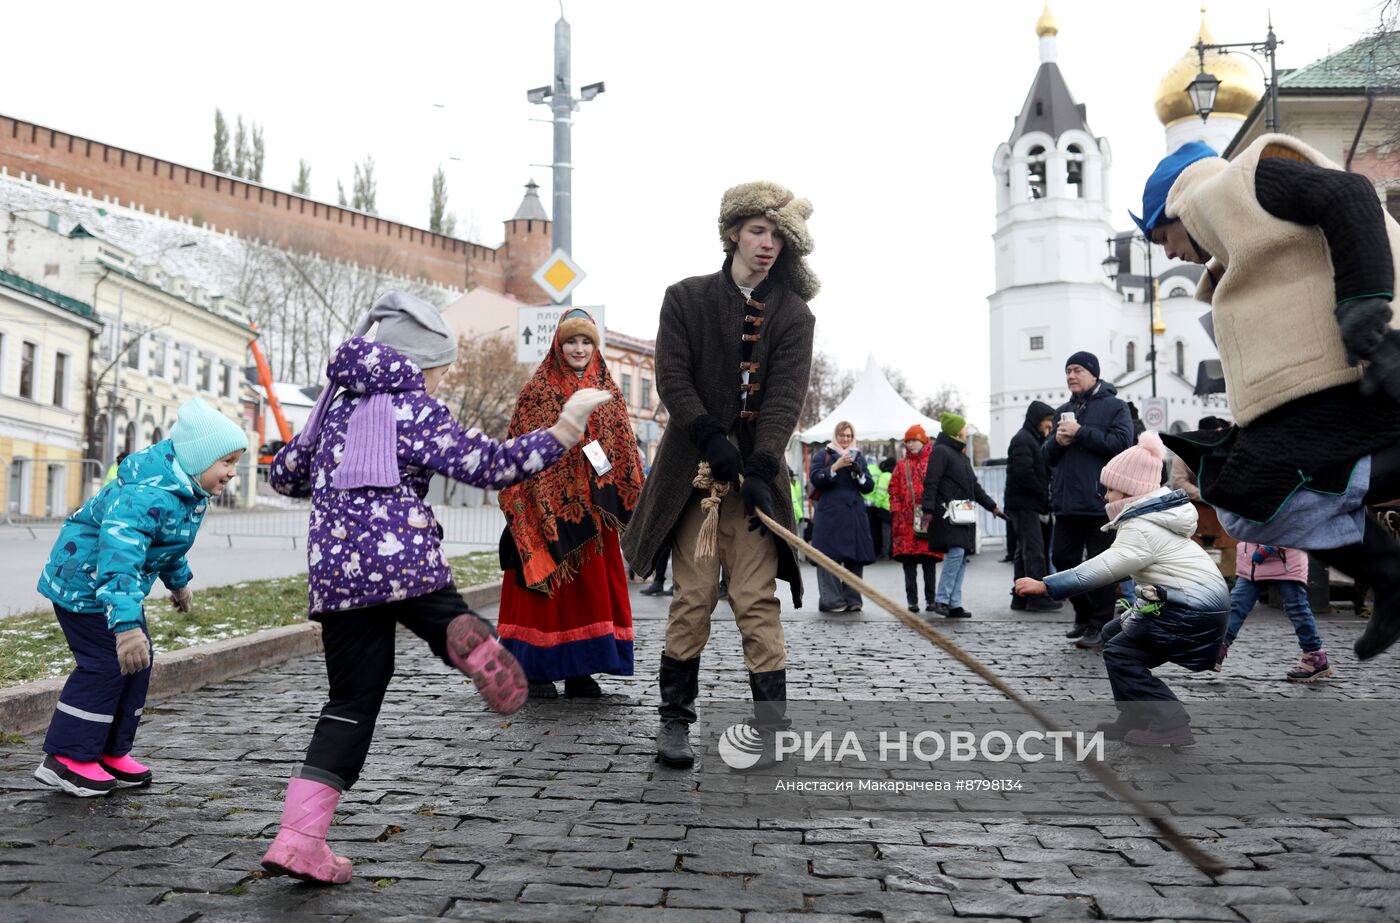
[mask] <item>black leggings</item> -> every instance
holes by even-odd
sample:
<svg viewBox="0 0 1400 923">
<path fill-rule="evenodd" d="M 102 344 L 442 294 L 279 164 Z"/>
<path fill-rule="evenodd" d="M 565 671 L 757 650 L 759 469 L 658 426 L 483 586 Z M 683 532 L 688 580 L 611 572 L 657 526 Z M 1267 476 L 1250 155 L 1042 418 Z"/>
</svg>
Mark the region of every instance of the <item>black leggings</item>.
<svg viewBox="0 0 1400 923">
<path fill-rule="evenodd" d="M 366 608 L 319 614 L 330 693 L 314 731 L 300 775 L 344 791 L 358 780 L 371 744 L 379 711 L 394 671 L 396 630 L 400 623 L 427 642 L 434 654 L 448 664 L 446 636 L 449 623 L 470 610 L 455 586 L 450 585 L 425 595 Z"/>
</svg>

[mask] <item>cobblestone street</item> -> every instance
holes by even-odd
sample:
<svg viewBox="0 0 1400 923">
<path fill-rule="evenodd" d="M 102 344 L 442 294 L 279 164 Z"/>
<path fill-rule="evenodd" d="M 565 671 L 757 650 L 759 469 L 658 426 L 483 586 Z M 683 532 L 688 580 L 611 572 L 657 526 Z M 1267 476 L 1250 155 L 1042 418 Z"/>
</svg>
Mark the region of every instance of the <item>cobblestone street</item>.
<svg viewBox="0 0 1400 923">
<path fill-rule="evenodd" d="M 56 794 L 33 780 L 41 739 L 0 745 L 0 919 L 70 921 L 87 912 L 104 921 L 461 919 L 501 921 L 779 921 L 1050 919 L 1289 921 L 1391 920 L 1400 917 L 1400 812 L 1331 816 L 1261 814 L 1182 816 L 1178 825 L 1229 868 L 1215 883 L 1168 850 L 1151 826 L 1126 814 L 945 812 L 925 817 L 739 817 L 704 803 L 704 772 L 661 768 L 653 762 L 657 668 L 667 600 L 636 596 L 637 676 L 599 678 L 609 695 L 601 701 L 532 702 L 510 719 L 498 718 L 414 637 L 401 633 L 399 662 L 364 777 L 341 803 L 330 842 L 356 864 L 353 883 L 328 889 L 261 877 L 258 861 L 276 829 L 285 779 L 302 757 L 326 684 L 321 660 L 309 656 L 148 707 L 135 753 L 157 772 L 153 787 L 85 801 Z M 999 696 L 894 619 L 869 607 L 859 616 L 817 614 L 814 574 L 809 567 L 806 609 L 785 614 L 792 699 L 940 702 L 997 701 Z M 1400 688 L 1395 654 L 1359 665 L 1349 650 L 1363 623 L 1347 614 L 1318 619 L 1339 677 L 1307 687 L 1283 681 L 1298 649 L 1289 622 L 1275 609 L 1255 611 L 1221 674 L 1162 671 L 1187 704 L 1225 700 L 1244 713 L 1263 702 L 1361 701 L 1393 710 Z M 965 597 L 975 619 L 939 626 L 1032 699 L 1102 703 L 1104 719 L 1112 716 L 1101 657 L 1065 644 L 1070 609 L 1047 617 L 1006 611 L 1010 570 L 993 551 L 971 560 Z M 749 698 L 737 632 L 722 602 L 701 673 L 700 709 Z M 1178 757 L 1188 772 L 1227 731 L 1201 722 L 1198 745 Z M 866 570 L 873 583 L 902 600 L 899 566 L 884 563 Z M 1310 752 L 1300 740 L 1298 761 L 1316 766 L 1342 765 L 1348 752 Z M 714 770 L 714 736 L 696 734 L 700 760 Z M 1110 766 L 1132 759 L 1121 744 L 1107 745 Z"/>
</svg>

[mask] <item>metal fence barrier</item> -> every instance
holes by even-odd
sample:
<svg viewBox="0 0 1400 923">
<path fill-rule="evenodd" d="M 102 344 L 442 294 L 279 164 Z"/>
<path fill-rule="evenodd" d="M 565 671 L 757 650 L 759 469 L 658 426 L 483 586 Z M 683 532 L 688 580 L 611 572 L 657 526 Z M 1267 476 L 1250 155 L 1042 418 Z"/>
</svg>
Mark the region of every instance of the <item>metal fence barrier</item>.
<svg viewBox="0 0 1400 923">
<path fill-rule="evenodd" d="M 201 527 L 201 535 L 223 536 L 231 548 L 234 538 L 287 538 L 296 547 L 303 545 L 309 529 L 309 505 L 291 509 L 226 510 L 213 506 Z M 505 523 L 504 516 L 498 506 L 454 507 L 434 505 L 432 511 L 442 529 L 444 543 L 470 546 L 482 549 L 496 549 Z"/>
<path fill-rule="evenodd" d="M 51 459 L 16 456 L 4 462 L 4 481 L 5 499 L 2 522 L 9 526 L 28 527 L 36 525 L 56 525 L 81 506 L 101 487 L 102 467 L 100 461 L 93 459 Z M 71 501 L 71 470 L 78 467 L 78 499 L 76 503 Z M 61 475 L 55 479 L 53 469 L 61 469 Z M 42 476 L 42 485 L 35 482 Z"/>
</svg>

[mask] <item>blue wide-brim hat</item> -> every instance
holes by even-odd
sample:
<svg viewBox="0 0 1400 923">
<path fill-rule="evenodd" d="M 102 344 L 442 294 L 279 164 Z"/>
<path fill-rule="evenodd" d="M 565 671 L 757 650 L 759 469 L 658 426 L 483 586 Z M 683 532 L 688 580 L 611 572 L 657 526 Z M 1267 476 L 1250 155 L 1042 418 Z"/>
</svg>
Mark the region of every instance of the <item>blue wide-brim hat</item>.
<svg viewBox="0 0 1400 923">
<path fill-rule="evenodd" d="M 1184 144 L 1161 161 L 1146 182 L 1143 196 L 1142 217 L 1129 213 L 1144 236 L 1150 238 L 1152 231 L 1162 224 L 1168 195 L 1175 182 L 1187 167 L 1200 160 L 1219 156 L 1215 150 L 1201 142 L 1194 141 Z"/>
</svg>

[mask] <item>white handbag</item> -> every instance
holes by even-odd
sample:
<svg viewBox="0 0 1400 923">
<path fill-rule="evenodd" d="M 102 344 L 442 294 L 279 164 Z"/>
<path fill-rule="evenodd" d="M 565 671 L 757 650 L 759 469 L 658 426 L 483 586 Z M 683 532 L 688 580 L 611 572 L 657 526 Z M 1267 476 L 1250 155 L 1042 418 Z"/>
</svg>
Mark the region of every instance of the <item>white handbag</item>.
<svg viewBox="0 0 1400 923">
<path fill-rule="evenodd" d="M 952 525 L 959 526 L 974 525 L 977 521 L 977 509 L 974 500 L 950 500 L 945 504 L 944 518 L 948 520 Z"/>
</svg>

